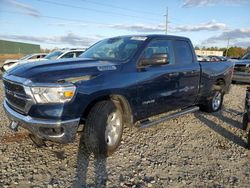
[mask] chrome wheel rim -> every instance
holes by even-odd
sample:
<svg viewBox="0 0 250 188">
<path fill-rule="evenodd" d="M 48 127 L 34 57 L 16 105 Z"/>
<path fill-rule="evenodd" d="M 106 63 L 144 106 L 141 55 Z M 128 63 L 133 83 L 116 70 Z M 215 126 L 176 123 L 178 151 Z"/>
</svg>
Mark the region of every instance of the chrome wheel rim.
<svg viewBox="0 0 250 188">
<path fill-rule="evenodd" d="M 222 96 L 220 92 L 218 91 L 217 91 L 214 96 L 212 102 L 212 106 L 213 110 L 215 110 L 219 109 L 219 108 L 221 104 L 221 97 L 222 99 L 221 95 Z"/>
<path fill-rule="evenodd" d="M 109 115 L 107 120 L 107 124 L 105 132 L 105 138 L 106 142 L 109 147 L 115 146 L 119 140 L 120 134 L 121 136 L 122 126 L 122 120 L 121 115 L 119 111 L 115 111 L 117 112 L 114 112 Z"/>
</svg>

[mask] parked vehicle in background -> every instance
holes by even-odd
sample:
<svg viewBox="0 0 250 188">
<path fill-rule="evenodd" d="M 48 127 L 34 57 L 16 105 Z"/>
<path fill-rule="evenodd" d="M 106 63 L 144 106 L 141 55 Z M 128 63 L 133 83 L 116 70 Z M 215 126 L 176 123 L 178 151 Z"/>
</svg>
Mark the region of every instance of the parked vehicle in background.
<svg viewBox="0 0 250 188">
<path fill-rule="evenodd" d="M 203 62 L 210 61 L 210 58 L 207 56 L 205 56 L 197 55 L 197 59 L 199 62 Z"/>
<path fill-rule="evenodd" d="M 198 63 L 192 43 L 188 38 L 164 35 L 142 35 L 140 36 L 124 36 L 111 38 L 100 41 L 88 49 L 78 58 L 74 58 L 34 63 L 21 65 L 4 74 L 3 80 L 5 91 L 4 108 L 11 122 L 10 126 L 11 130 L 17 130 L 18 126 L 28 129 L 32 134 L 31 139 L 39 145 L 46 140 L 62 143 L 68 143 L 74 140 L 80 123 L 84 123 L 84 137 L 87 148 L 93 153 L 107 156 L 113 153 L 119 145 L 121 140 L 124 126 L 146 128 L 176 117 L 201 109 L 208 112 L 215 112 L 220 110 L 223 102 L 223 96 L 229 91 L 233 70 L 233 64 L 229 62 L 213 63 L 208 62 Z"/>
<path fill-rule="evenodd" d="M 14 67 L 20 63 L 21 62 L 32 62 L 41 60 L 48 54 L 46 53 L 33 53 L 35 54 L 30 54 L 23 57 L 18 60 L 19 59 L 9 59 L 4 62 L 2 67 L 2 71 L 4 72 Z"/>
<path fill-rule="evenodd" d="M 250 52 L 249 52 L 243 56 L 240 60 L 233 60 L 231 61 L 235 63 L 234 70 L 233 81 L 235 82 L 239 82 L 250 83 Z"/>
<path fill-rule="evenodd" d="M 216 61 L 214 62 L 224 61 L 228 61 L 228 58 L 227 58 L 223 56 L 219 56 L 212 55 L 208 56 L 210 59 L 210 61 Z"/>
<path fill-rule="evenodd" d="M 45 55 L 44 60 L 53 60 L 65 58 L 75 58 L 81 55 L 85 50 L 86 49 L 63 49 L 59 50 L 56 50 L 50 53 L 46 56 Z"/>
<path fill-rule="evenodd" d="M 11 68 L 15 67 L 15 66 L 27 63 L 38 61 L 53 60 L 67 58 L 75 58 L 82 54 L 85 50 L 83 49 L 63 49 L 59 50 L 56 50 L 48 54 L 43 55 L 43 57 L 38 59 L 26 60 L 27 59 L 20 60 L 11 65 L 12 66 L 7 67 L 4 64 L 3 68 L 3 72 L 5 72 L 9 70 Z"/>
</svg>

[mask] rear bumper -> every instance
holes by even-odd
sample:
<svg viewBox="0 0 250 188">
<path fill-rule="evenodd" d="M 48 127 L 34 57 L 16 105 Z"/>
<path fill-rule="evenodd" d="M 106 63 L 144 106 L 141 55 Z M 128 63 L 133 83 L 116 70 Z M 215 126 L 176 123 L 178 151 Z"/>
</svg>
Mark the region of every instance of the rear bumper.
<svg viewBox="0 0 250 188">
<path fill-rule="evenodd" d="M 48 140 L 60 143 L 69 143 L 74 141 L 77 131 L 80 120 L 80 118 L 69 120 L 64 121 L 56 120 L 50 120 L 31 118 L 33 117 L 23 115 L 17 112 L 10 108 L 5 100 L 4 101 L 3 106 L 6 113 L 9 119 L 18 123 L 18 126 L 20 126 L 28 130 L 33 134 L 42 139 Z"/>
<path fill-rule="evenodd" d="M 242 72 L 234 72 L 232 80 L 235 81 L 241 82 L 250 83 L 250 73 Z"/>
</svg>

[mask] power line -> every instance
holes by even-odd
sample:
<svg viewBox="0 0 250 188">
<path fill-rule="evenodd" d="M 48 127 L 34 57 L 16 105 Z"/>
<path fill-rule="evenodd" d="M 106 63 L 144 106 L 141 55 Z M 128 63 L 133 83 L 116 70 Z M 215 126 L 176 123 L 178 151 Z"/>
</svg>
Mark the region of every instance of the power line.
<svg viewBox="0 0 250 188">
<path fill-rule="evenodd" d="M 161 16 L 162 15 L 151 12 L 138 10 L 132 9 L 127 8 L 114 5 L 105 3 L 95 2 L 97 1 L 82 0 L 83 1 L 91 4 L 102 5 L 100 6 L 110 7 L 122 10 L 131 11 L 129 12 L 143 13 L 157 16 Z"/>
<path fill-rule="evenodd" d="M 99 22 L 83 20 L 79 19 L 75 19 L 65 18 L 53 16 L 39 15 L 39 17 L 46 18 L 61 20 L 66 21 L 71 21 L 78 22 L 82 23 L 83 22 L 94 25 L 109 25 L 111 24 L 107 24 Z M 4 12 L 12 14 L 25 15 L 29 15 L 26 13 L 14 11 L 7 11 L 3 10 L 5 11 L 1 11 Z"/>
<path fill-rule="evenodd" d="M 52 4 L 60 6 L 67 7 L 84 10 L 95 12 L 102 13 L 106 14 L 113 15 L 115 14 L 116 16 L 129 17 L 138 19 L 142 19 L 145 20 L 145 17 L 136 16 L 125 14 L 108 11 L 106 11 L 90 8 L 79 6 L 63 3 L 56 2 L 47 0 L 36 0 L 38 1 L 50 4 Z M 158 20 L 154 19 L 148 19 L 147 17 L 147 20 L 155 21 L 159 21 Z"/>
</svg>

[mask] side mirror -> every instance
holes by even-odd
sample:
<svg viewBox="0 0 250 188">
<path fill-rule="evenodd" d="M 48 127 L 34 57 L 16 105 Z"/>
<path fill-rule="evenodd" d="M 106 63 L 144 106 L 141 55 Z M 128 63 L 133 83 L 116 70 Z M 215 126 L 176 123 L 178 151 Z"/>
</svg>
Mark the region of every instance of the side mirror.
<svg viewBox="0 0 250 188">
<path fill-rule="evenodd" d="M 152 66 L 157 65 L 162 65 L 169 64 L 169 61 L 168 54 L 164 53 L 160 53 L 156 54 L 153 54 L 152 57 L 149 58 L 145 58 L 141 60 L 140 64 L 141 66 L 154 65 Z"/>
</svg>

